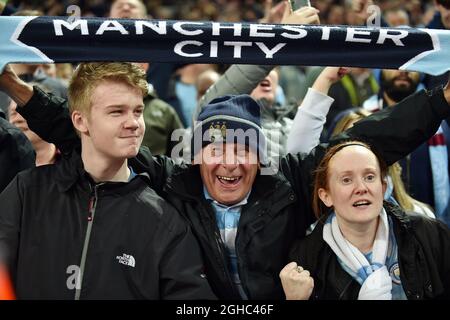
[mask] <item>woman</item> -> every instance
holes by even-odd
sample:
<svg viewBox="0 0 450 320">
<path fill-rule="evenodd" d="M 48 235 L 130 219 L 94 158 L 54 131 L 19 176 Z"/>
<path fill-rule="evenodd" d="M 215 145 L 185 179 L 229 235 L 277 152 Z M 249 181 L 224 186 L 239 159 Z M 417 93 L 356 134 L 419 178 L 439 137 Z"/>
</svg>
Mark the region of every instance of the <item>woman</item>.
<svg viewBox="0 0 450 320">
<path fill-rule="evenodd" d="M 290 256 L 293 261 L 281 271 L 280 276 L 287 299 L 384 299 L 389 300 L 450 298 L 450 230 L 442 222 L 417 214 L 406 215 L 400 207 L 382 200 L 386 187 L 387 166 L 365 143 L 354 141 L 339 144 L 329 149 L 320 164 L 315 174 L 313 207 L 319 223 L 309 236 L 293 245 Z"/>
<path fill-rule="evenodd" d="M 288 138 L 287 145 L 287 149 L 289 153 L 301 153 L 308 154 L 315 146 L 319 144 L 319 138 L 324 128 L 326 116 L 334 100 L 327 95 L 330 87 L 350 71 L 346 68 L 332 67 L 328 67 L 324 69 L 308 92 L 299 109 L 299 111 L 294 120 L 291 132 Z M 385 194 L 385 199 L 400 205 L 403 210 L 408 211 L 412 211 L 423 214 L 430 217 L 435 218 L 433 211 L 428 205 L 413 198 L 407 193 L 401 177 L 401 167 L 397 162 L 389 167 L 387 190 Z M 351 127 L 358 121 L 372 114 L 363 108 L 351 108 L 343 111 L 337 114 L 324 136 L 327 141 Z M 312 113 L 313 117 L 306 117 Z M 303 139 L 298 139 L 298 137 L 303 137 Z"/>
<path fill-rule="evenodd" d="M 431 218 L 435 218 L 433 211 L 428 205 L 417 200 L 410 196 L 407 192 L 401 176 L 402 172 L 402 168 L 398 162 L 388 167 L 387 184 L 387 189 L 384 196 L 385 200 L 393 202 L 399 205 L 404 210 L 408 212 L 413 212 L 423 214 Z M 363 119 L 371 114 L 370 112 L 362 108 L 352 108 L 339 113 L 335 118 L 335 126 L 330 128 L 331 138 L 337 135 L 351 127 L 358 121 Z"/>
</svg>

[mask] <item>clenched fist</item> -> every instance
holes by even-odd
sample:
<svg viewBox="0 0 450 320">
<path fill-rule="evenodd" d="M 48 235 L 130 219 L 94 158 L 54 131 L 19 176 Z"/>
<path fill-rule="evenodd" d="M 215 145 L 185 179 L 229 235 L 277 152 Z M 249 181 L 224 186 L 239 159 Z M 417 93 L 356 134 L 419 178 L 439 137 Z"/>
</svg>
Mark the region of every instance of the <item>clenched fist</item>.
<svg viewBox="0 0 450 320">
<path fill-rule="evenodd" d="M 280 273 L 280 277 L 285 295 L 287 300 L 308 300 L 312 293 L 314 286 L 314 280 L 310 275 L 309 271 L 305 270 L 295 262 L 291 262 L 282 269 Z"/>
</svg>

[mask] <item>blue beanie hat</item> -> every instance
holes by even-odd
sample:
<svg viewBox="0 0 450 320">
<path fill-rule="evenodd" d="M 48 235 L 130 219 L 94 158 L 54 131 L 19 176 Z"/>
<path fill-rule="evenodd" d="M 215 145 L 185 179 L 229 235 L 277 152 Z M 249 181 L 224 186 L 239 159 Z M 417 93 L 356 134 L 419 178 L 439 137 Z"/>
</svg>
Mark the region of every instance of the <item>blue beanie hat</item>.
<svg viewBox="0 0 450 320">
<path fill-rule="evenodd" d="M 259 155 L 259 163 L 266 164 L 266 138 L 261 127 L 260 106 L 250 95 L 228 95 L 214 99 L 202 109 L 194 126 L 191 142 L 192 159 L 203 148 L 212 142 L 242 143 L 248 146 Z"/>
</svg>

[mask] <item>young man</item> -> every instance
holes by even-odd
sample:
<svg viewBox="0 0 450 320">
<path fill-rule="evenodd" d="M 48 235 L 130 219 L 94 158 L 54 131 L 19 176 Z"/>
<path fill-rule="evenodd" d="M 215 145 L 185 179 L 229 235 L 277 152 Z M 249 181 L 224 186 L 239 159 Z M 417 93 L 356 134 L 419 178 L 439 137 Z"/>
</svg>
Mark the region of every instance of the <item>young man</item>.
<svg viewBox="0 0 450 320">
<path fill-rule="evenodd" d="M 2 207 L 0 215 L 0 245 L 5 251 L 5 260 L 11 272 L 18 299 L 203 299 L 214 298 L 207 281 L 202 274 L 202 263 L 198 244 L 180 215 L 149 187 L 150 180 L 147 174 L 136 174 L 128 165 L 128 159 L 136 156 L 141 144 L 145 128 L 143 117 L 143 99 L 148 91 L 144 72 L 130 63 L 86 63 L 79 66 L 74 75 L 69 88 L 69 101 L 72 123 L 81 139 L 81 154 L 75 152 L 55 165 L 42 166 L 19 174 L 0 196 Z"/>
</svg>

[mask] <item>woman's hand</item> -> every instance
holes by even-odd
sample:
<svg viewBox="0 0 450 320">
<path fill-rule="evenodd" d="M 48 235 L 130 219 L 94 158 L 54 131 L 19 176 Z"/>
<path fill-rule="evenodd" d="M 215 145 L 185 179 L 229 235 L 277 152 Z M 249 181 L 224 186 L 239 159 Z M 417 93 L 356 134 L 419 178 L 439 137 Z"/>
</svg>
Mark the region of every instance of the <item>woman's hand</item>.
<svg viewBox="0 0 450 320">
<path fill-rule="evenodd" d="M 282 269 L 279 276 L 281 280 L 284 292 L 286 296 L 286 300 L 308 300 L 312 293 L 314 286 L 314 280 L 310 275 L 309 271 L 305 270 L 295 262 L 291 262 Z"/>
</svg>

